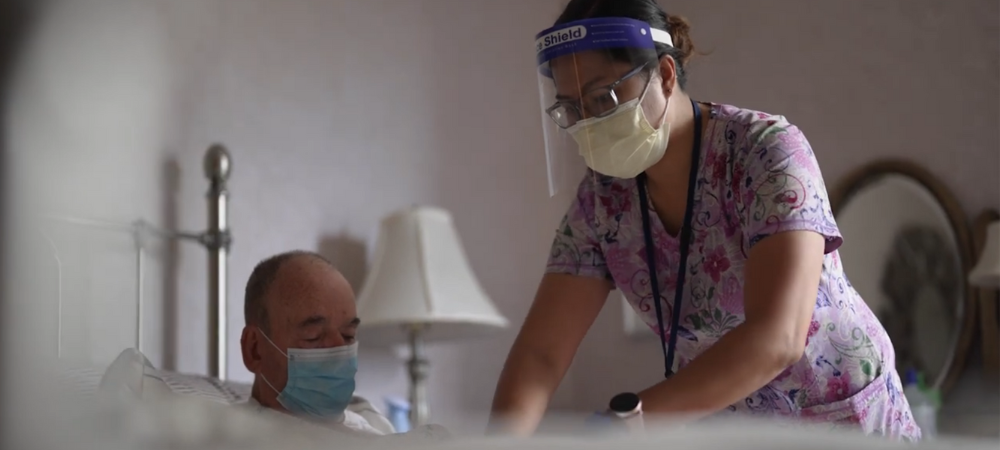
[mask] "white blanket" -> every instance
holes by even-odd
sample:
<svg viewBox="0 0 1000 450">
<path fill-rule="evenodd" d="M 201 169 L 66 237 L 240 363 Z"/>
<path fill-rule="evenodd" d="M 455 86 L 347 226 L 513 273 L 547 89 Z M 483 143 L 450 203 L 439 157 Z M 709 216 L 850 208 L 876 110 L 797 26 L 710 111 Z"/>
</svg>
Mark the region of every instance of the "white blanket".
<svg viewBox="0 0 1000 450">
<path fill-rule="evenodd" d="M 177 394 L 148 380 L 139 382 L 124 371 L 109 371 L 103 382 L 103 389 L 95 396 L 56 396 L 50 384 L 31 385 L 16 394 L 20 414 L 12 418 L 11 426 L 14 448 L 44 448 L 53 450 L 91 448 L 106 450 L 148 448 L 271 450 L 328 450 L 379 449 L 434 450 L 455 449 L 500 450 L 571 449 L 578 450 L 745 449 L 791 450 L 803 448 L 841 450 L 846 448 L 869 450 L 914 447 L 853 434 L 820 433 L 801 428 L 783 428 L 764 423 L 712 422 L 679 429 L 667 429 L 644 435 L 602 435 L 576 431 L 555 436 L 518 440 L 489 438 L 453 439 L 440 427 L 422 427 L 405 434 L 383 434 L 392 427 L 374 409 L 359 400 L 352 407 L 352 414 L 339 426 L 325 426 L 273 411 L 263 411 L 251 405 L 234 406 L 201 396 Z M 964 442 L 949 439 L 922 443 L 917 447 L 940 448 L 997 449 L 997 442 Z"/>
<path fill-rule="evenodd" d="M 354 432 L 376 436 L 396 433 L 389 421 L 374 409 L 366 406 L 370 406 L 366 400 L 362 403 L 356 401 L 350 405 L 348 409 L 340 420 L 334 420 L 322 425 L 347 432 Z M 249 410 L 266 417 L 275 417 L 286 414 L 265 407 L 251 397 L 247 402 L 237 405 L 248 408 Z"/>
<path fill-rule="evenodd" d="M 156 369 L 140 351 L 127 349 L 105 370 L 96 389 L 86 385 L 78 386 L 80 391 L 93 394 L 77 399 L 83 401 L 122 401 L 124 406 L 139 399 L 142 408 L 165 413 L 167 417 L 187 411 L 192 416 L 202 415 L 207 408 L 214 408 L 204 403 L 227 405 L 233 414 L 228 410 L 219 420 L 225 424 L 246 422 L 245 415 L 250 413 L 257 421 L 261 420 L 280 426 L 283 435 L 297 430 L 306 436 L 317 436 L 319 441 L 338 440 L 364 440 L 377 437 L 412 440 L 441 441 L 451 436 L 439 426 L 418 427 L 404 435 L 396 434 L 392 424 L 366 399 L 356 396 L 352 400 L 342 419 L 325 423 L 318 423 L 296 417 L 264 407 L 250 397 L 250 386 L 223 382 L 209 377 L 180 374 Z M 84 381 L 97 383 L 92 376 L 80 377 L 80 371 L 71 371 L 75 376 L 65 381 Z"/>
</svg>

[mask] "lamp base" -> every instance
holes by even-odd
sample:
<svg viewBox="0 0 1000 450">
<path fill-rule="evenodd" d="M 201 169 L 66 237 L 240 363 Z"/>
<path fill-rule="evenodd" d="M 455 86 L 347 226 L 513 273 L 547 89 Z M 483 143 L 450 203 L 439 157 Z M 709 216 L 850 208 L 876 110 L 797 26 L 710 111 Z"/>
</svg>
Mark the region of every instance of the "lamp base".
<svg viewBox="0 0 1000 450">
<path fill-rule="evenodd" d="M 410 415 L 411 427 L 425 425 L 428 417 L 428 408 L 426 398 L 426 380 L 429 370 L 429 362 L 424 356 L 422 333 L 426 326 L 421 324 L 406 325 L 409 334 L 410 352 L 410 357 L 407 364 L 410 381 L 410 400 L 411 406 Z"/>
</svg>

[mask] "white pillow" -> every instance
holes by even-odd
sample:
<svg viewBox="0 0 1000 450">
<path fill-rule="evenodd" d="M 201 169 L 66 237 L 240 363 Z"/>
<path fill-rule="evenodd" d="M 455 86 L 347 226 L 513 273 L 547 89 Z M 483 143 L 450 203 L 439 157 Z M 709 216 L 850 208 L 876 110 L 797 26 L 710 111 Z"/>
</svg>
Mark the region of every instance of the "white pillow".
<svg viewBox="0 0 1000 450">
<path fill-rule="evenodd" d="M 191 395 L 226 404 L 234 404 L 244 402 L 250 397 L 251 386 L 245 384 L 222 381 L 209 376 L 176 373 L 168 371 L 155 370 L 149 375 L 160 379 L 174 394 Z"/>
<path fill-rule="evenodd" d="M 107 369 L 101 379 L 99 389 L 103 394 L 150 400 L 160 400 L 175 395 L 189 396 L 229 405 L 248 402 L 251 394 L 251 385 L 242 383 L 226 382 L 209 376 L 184 374 L 156 369 L 143 354 L 134 348 L 130 348 L 123 351 Z M 388 419 L 373 405 L 362 397 L 354 396 L 349 404 L 344 426 L 361 431 L 370 431 L 379 434 L 393 434 L 395 431 Z M 411 435 L 421 434 L 438 435 L 430 430 L 415 430 Z"/>
<path fill-rule="evenodd" d="M 172 390 L 160 378 L 155 375 L 156 370 L 144 355 L 133 347 L 123 351 L 107 368 L 99 383 L 99 392 L 106 394 L 145 399 L 159 399 L 172 394 Z"/>
<path fill-rule="evenodd" d="M 246 401 L 250 395 L 250 385 L 225 382 L 209 376 L 184 374 L 156 369 L 141 352 L 131 347 L 123 351 L 105 371 L 99 386 L 100 392 L 118 395 L 128 395 L 146 399 L 171 394 L 193 396 L 225 404 L 233 404 Z"/>
<path fill-rule="evenodd" d="M 98 393 L 100 381 L 106 370 L 101 368 L 88 366 L 79 365 L 77 366 L 65 366 L 56 369 L 56 381 L 64 387 L 69 388 L 71 394 L 84 397 L 90 397 Z"/>
</svg>

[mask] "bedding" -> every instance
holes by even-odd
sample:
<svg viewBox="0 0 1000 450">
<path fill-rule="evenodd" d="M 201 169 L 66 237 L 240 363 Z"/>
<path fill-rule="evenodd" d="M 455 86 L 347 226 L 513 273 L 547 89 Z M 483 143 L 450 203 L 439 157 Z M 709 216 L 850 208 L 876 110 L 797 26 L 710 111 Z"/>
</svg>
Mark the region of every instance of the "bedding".
<svg viewBox="0 0 1000 450">
<path fill-rule="evenodd" d="M 230 405 L 245 402 L 250 396 L 251 387 L 247 384 L 226 382 L 211 377 L 179 373 L 156 369 L 140 351 L 131 348 L 123 351 L 105 370 L 98 385 L 98 391 L 123 391 L 127 389 L 140 398 L 164 394 L 189 395 L 224 404 Z M 82 384 L 77 386 L 84 392 L 96 392 L 89 386 Z M 91 378 L 78 376 L 73 379 L 80 383 L 88 382 Z M 85 369 L 77 372 L 86 373 Z"/>
<path fill-rule="evenodd" d="M 433 441 L 402 435 L 377 437 L 341 432 L 290 417 L 265 418 L 248 410 L 189 395 L 172 395 L 155 402 L 98 396 L 97 401 L 64 405 L 49 411 L 50 417 L 35 419 L 44 423 L 44 429 L 22 437 L 30 438 L 30 448 L 42 448 L 54 450 L 88 448 L 105 450 L 157 448 L 266 450 L 345 450 L 366 449 L 445 450 L 449 449 L 504 450 L 647 450 L 671 448 L 689 450 L 715 449 L 776 450 L 820 449 L 841 450 L 848 448 L 856 450 L 905 449 L 914 446 L 850 434 L 809 432 L 800 428 L 776 428 L 760 424 L 716 423 L 641 435 L 566 434 L 528 439 L 471 438 L 442 441 Z M 979 450 L 996 449 L 996 442 L 968 441 L 924 442 L 917 447 Z"/>
<path fill-rule="evenodd" d="M 91 395 L 100 394 L 120 398 L 160 401 L 179 395 L 236 407 L 271 420 L 286 421 L 291 416 L 263 407 L 251 397 L 251 385 L 243 383 L 226 382 L 207 376 L 184 374 L 156 369 L 142 353 L 135 349 L 126 349 L 110 364 L 98 381 L 96 389 L 89 385 L 94 379 L 93 369 L 75 369 L 72 375 L 63 378 L 80 384 L 79 392 Z M 355 396 L 349 405 L 342 423 L 323 425 L 344 432 L 379 436 L 392 435 L 396 433 L 389 421 L 380 411 L 364 398 Z M 451 436 L 441 427 L 431 425 L 417 428 L 407 433 L 408 437 L 435 440 L 447 439 Z M 303 419 L 291 418 L 298 423 Z"/>
<path fill-rule="evenodd" d="M 696 449 L 749 449 L 788 450 L 806 448 L 871 450 L 914 447 L 912 445 L 865 437 L 852 433 L 823 433 L 796 427 L 780 427 L 758 422 L 715 421 L 681 428 L 650 428 L 645 435 L 612 434 L 586 430 L 563 431 L 557 435 L 514 440 L 487 437 L 451 439 L 439 428 L 404 434 L 382 436 L 347 432 L 281 414 L 258 414 L 252 408 L 238 407 L 249 391 L 245 385 L 235 386 L 193 375 L 180 376 L 155 370 L 138 351 L 124 351 L 107 370 L 79 367 L 64 370 L 61 378 L 79 384 L 82 392 L 92 393 L 85 401 L 66 401 L 46 410 L 47 417 L 32 415 L 32 423 L 44 423 L 44 431 L 20 435 L 31 439 L 31 447 L 57 450 L 75 448 L 125 449 L 158 448 L 266 450 L 303 450 L 404 449 L 408 450 L 487 449 L 661 450 L 665 448 Z M 959 441 L 949 440 L 921 442 L 917 447 L 979 450 L 996 449 L 996 441 Z"/>
<path fill-rule="evenodd" d="M 32 448 L 60 449 L 67 448 L 133 449 L 138 448 L 238 448 L 242 450 L 262 449 L 360 449 L 391 442 L 394 447 L 414 445 L 423 442 L 437 442 L 450 437 L 439 427 L 431 427 L 404 434 L 383 434 L 393 432 L 391 426 L 370 403 L 358 397 L 352 402 L 353 422 L 341 427 L 322 425 L 270 410 L 261 411 L 248 402 L 250 387 L 244 384 L 226 383 L 208 377 L 179 374 L 158 370 L 138 351 L 130 349 L 123 352 L 105 369 L 78 365 L 57 367 L 59 385 L 64 389 L 55 389 L 45 376 L 34 377 L 20 397 L 32 400 L 22 408 L 17 431 L 11 434 L 14 443 L 27 444 Z M 360 422 L 369 433 L 358 432 Z M 26 448 L 19 445 L 10 448 Z"/>
<path fill-rule="evenodd" d="M 55 381 L 62 386 L 68 388 L 74 395 L 85 397 L 91 397 L 98 393 L 100 381 L 105 374 L 105 370 L 95 367 L 80 365 L 82 366 L 65 366 L 56 371 L 55 377 Z"/>
</svg>

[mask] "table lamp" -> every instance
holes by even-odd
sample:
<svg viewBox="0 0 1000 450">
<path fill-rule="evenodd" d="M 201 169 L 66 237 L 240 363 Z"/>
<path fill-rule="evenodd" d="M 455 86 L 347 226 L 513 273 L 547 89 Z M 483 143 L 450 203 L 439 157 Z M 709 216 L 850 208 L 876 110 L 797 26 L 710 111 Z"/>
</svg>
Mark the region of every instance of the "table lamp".
<svg viewBox="0 0 1000 450">
<path fill-rule="evenodd" d="M 979 260 L 975 267 L 970 271 L 969 278 L 969 283 L 978 287 L 991 288 L 1000 288 L 1000 221 L 994 221 L 988 225 L 984 246 Z"/>
<path fill-rule="evenodd" d="M 425 382 L 429 364 L 424 355 L 423 346 L 428 341 L 463 340 L 484 336 L 508 326 L 508 322 L 497 310 L 478 282 L 468 262 L 449 213 L 442 209 L 430 207 L 412 207 L 395 212 L 381 221 L 372 265 L 358 297 L 358 315 L 362 320 L 360 341 L 365 345 L 382 346 L 409 342 L 410 358 L 407 364 L 410 380 L 411 423 L 415 426 L 426 424 L 428 413 Z"/>
</svg>

